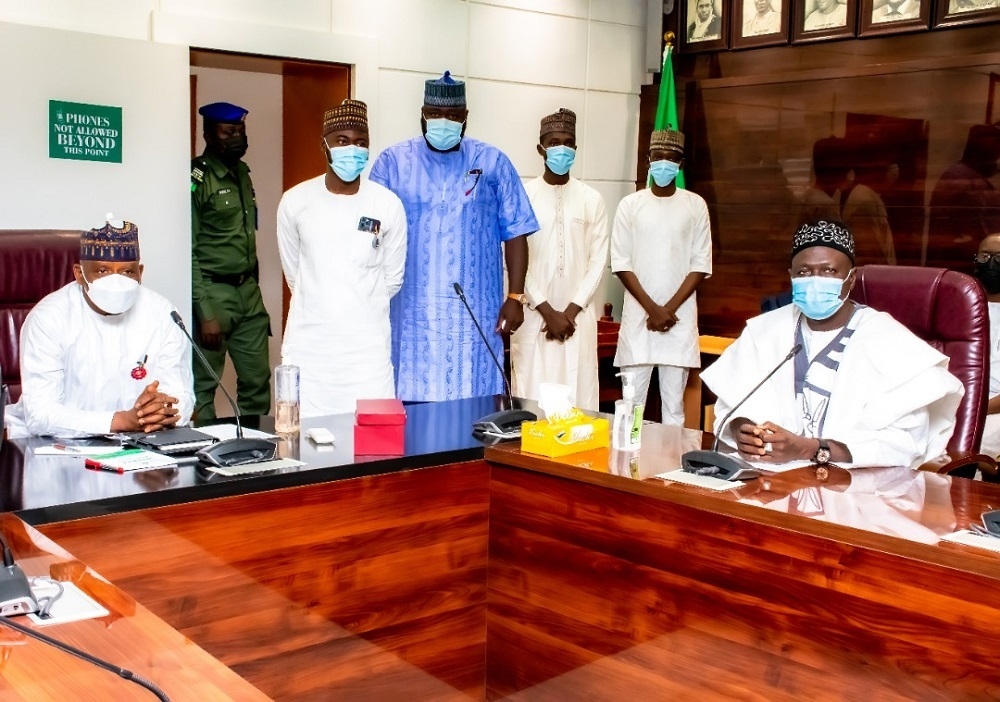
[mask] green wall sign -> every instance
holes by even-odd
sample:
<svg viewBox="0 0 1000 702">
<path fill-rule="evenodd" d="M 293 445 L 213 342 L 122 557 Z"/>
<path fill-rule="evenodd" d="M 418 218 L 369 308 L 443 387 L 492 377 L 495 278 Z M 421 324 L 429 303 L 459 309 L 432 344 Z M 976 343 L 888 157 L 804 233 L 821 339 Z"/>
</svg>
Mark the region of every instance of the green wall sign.
<svg viewBox="0 0 1000 702">
<path fill-rule="evenodd" d="M 122 163 L 122 107 L 95 105 L 49 100 L 49 158 Z"/>
</svg>

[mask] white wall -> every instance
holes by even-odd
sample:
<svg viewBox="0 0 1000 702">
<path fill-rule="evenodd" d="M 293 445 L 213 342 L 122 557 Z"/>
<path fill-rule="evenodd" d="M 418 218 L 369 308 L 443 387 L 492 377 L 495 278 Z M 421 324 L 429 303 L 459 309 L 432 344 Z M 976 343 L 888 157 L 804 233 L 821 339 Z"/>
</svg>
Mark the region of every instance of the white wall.
<svg viewBox="0 0 1000 702">
<path fill-rule="evenodd" d="M 534 151 L 540 117 L 562 106 L 578 111 L 581 149 L 574 173 L 601 191 L 612 214 L 620 198 L 634 189 L 640 84 L 647 79 L 644 64 L 647 0 L 313 0 L 91 0 L 0 0 L 0 20 L 141 40 L 148 47 L 168 44 L 343 63 L 354 65 L 353 94 L 371 105 L 374 151 L 417 133 L 423 81 L 447 69 L 469 82 L 470 117 L 469 134 L 504 148 L 525 178 L 540 174 L 543 165 Z M 162 104 L 160 86 L 187 81 L 187 67 L 171 66 L 136 74 L 120 52 L 107 71 L 83 75 L 77 83 L 84 94 L 100 93 L 98 86 L 142 80 L 153 107 Z M 49 34 L 34 55 L 51 55 L 30 72 L 30 83 L 40 70 L 58 73 L 60 65 L 75 61 L 63 42 Z M 166 153 L 150 160 L 145 167 L 173 183 L 185 199 L 188 171 Z M 167 118 L 176 120 L 175 130 L 187 131 L 187 98 L 174 93 L 177 104 L 166 110 Z M 12 66 L 36 66 L 17 54 L 4 54 L 4 81 Z M 179 247 L 171 261 L 186 269 L 185 251 Z M 621 300 L 620 287 L 598 296 Z M 32 209 L 22 209 L 27 220 L 40 227 Z M 10 109 L 0 119 L 0 124 L 9 120 Z M 178 202 L 178 216 L 187 208 Z"/>
<path fill-rule="evenodd" d="M 145 267 L 144 282 L 169 298 L 187 319 L 190 315 L 190 195 L 182 173 L 189 168 L 188 105 L 188 51 L 183 47 L 16 25 L 0 22 L 0 94 L 5 97 L 0 123 L 0 228 L 43 228 L 86 229 L 102 225 L 107 211 L 139 225 L 141 254 Z M 48 103 L 50 99 L 122 107 L 122 164 L 48 158 Z"/>
</svg>

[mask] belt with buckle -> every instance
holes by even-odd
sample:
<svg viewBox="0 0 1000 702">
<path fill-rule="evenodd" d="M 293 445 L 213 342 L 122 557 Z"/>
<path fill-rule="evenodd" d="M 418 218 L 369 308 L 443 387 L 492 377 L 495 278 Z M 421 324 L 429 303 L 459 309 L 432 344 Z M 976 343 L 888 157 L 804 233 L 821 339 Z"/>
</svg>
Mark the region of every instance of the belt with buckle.
<svg viewBox="0 0 1000 702">
<path fill-rule="evenodd" d="M 254 270 L 242 273 L 234 274 L 222 274 L 210 273 L 209 276 L 213 283 L 225 284 L 230 286 L 239 287 L 248 280 L 255 279 Z"/>
</svg>

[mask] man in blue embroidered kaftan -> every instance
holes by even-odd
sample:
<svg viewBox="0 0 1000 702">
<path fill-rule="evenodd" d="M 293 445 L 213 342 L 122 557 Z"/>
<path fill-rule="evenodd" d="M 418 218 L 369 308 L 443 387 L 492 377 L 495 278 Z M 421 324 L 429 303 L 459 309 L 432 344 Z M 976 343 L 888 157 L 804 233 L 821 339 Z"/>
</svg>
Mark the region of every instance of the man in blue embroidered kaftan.
<svg viewBox="0 0 1000 702">
<path fill-rule="evenodd" d="M 516 330 L 523 321 L 524 284 L 528 252 L 526 236 L 539 228 L 520 178 L 507 156 L 493 146 L 464 136 L 467 114 L 464 83 L 454 80 L 447 72 L 440 79 L 427 81 L 421 119 L 423 135 L 388 148 L 378 158 L 369 177 L 398 194 L 406 210 L 409 236 L 403 286 L 391 302 L 392 358 L 396 374 L 397 397 L 406 401 L 434 401 L 503 393 L 502 378 L 453 285 L 459 282 L 497 357 L 503 359 L 502 336 Z M 502 244 L 508 271 L 508 297 L 504 300 Z"/>
</svg>

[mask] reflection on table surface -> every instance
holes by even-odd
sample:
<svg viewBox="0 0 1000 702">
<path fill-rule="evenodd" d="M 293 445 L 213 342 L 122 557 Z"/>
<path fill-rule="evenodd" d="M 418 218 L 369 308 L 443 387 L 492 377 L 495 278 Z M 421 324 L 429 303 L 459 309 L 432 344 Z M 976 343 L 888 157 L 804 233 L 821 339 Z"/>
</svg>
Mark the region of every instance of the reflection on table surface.
<svg viewBox="0 0 1000 702">
<path fill-rule="evenodd" d="M 643 494 L 661 494 L 665 496 L 682 492 L 721 502 L 733 502 L 927 544 L 937 544 L 942 536 L 979 522 L 982 512 L 1000 507 L 1000 488 L 990 484 L 902 467 L 854 468 L 847 470 L 834 466 L 821 470 L 814 466 L 765 475 L 758 479 L 733 483 L 732 490 L 716 492 L 664 480 L 654 476 L 680 468 L 681 453 L 703 447 L 711 438 L 700 431 L 658 424 L 646 424 L 643 429 L 641 450 L 636 452 L 601 449 L 551 459 L 522 453 L 515 444 L 488 450 L 487 459 L 505 461 L 497 456 L 520 457 L 517 465 L 540 467 L 546 462 L 559 467 L 583 469 L 593 474 L 609 474 L 599 482 L 604 485 L 629 489 L 622 480 L 641 483 Z"/>
</svg>

